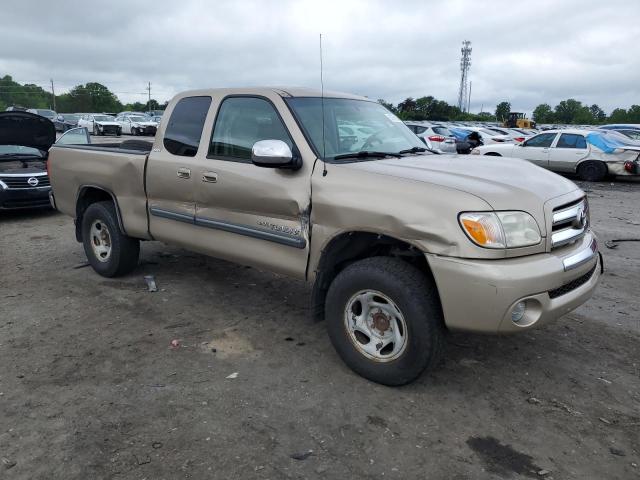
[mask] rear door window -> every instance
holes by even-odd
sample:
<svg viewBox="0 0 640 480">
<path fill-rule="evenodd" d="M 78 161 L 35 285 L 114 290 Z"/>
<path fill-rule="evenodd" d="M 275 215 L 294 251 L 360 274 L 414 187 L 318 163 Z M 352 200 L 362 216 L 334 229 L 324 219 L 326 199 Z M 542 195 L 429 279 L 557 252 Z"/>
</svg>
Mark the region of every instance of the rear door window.
<svg viewBox="0 0 640 480">
<path fill-rule="evenodd" d="M 587 148 L 586 141 L 583 135 L 575 134 L 566 134 L 562 133 L 556 145 L 556 148 L 564 148 L 585 149 Z"/>
<path fill-rule="evenodd" d="M 197 97 L 186 97 L 178 101 L 172 113 L 166 128 L 163 142 L 165 147 L 171 154 L 181 156 L 194 157 L 197 153 L 205 121 L 211 102 L 211 97 L 207 96 L 199 96 Z"/>
</svg>

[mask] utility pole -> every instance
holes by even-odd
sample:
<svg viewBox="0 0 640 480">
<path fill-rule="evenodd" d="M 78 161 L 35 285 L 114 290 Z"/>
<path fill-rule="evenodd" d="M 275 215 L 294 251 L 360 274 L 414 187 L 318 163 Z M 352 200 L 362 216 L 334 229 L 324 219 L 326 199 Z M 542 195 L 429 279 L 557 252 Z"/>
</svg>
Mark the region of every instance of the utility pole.
<svg viewBox="0 0 640 480">
<path fill-rule="evenodd" d="M 150 113 L 151 109 L 151 102 L 150 104 L 151 98 L 151 82 L 148 82 L 148 88 L 147 86 L 148 94 L 148 110 Z"/>
<path fill-rule="evenodd" d="M 467 107 L 467 113 L 470 113 L 470 106 L 471 98 L 472 82 L 470 82 L 469 87 L 469 91 Z"/>
<path fill-rule="evenodd" d="M 458 107 L 461 112 L 464 112 L 468 97 L 468 72 L 471 65 L 471 42 L 467 40 L 462 42 L 460 66 L 461 74 L 460 84 L 458 98 Z"/>
<path fill-rule="evenodd" d="M 53 106 L 53 110 L 56 111 L 56 101 L 55 96 L 54 83 L 53 79 L 50 79 L 51 83 L 52 101 Z"/>
</svg>

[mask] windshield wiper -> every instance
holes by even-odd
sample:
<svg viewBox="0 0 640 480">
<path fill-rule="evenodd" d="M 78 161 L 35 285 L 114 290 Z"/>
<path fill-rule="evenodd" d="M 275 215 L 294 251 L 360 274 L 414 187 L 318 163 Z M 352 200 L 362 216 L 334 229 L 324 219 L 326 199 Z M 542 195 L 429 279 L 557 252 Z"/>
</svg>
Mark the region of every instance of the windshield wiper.
<svg viewBox="0 0 640 480">
<path fill-rule="evenodd" d="M 355 152 L 337 155 L 333 159 L 335 160 L 351 158 L 382 158 L 390 156 L 392 157 L 399 158 L 402 156 L 397 153 L 382 152 L 376 151 L 358 151 L 360 152 Z"/>
<path fill-rule="evenodd" d="M 429 148 L 423 147 L 412 147 L 412 148 L 399 151 L 398 154 L 418 153 L 427 151 L 431 153 L 437 154 L 441 153 L 437 151 Z"/>
</svg>

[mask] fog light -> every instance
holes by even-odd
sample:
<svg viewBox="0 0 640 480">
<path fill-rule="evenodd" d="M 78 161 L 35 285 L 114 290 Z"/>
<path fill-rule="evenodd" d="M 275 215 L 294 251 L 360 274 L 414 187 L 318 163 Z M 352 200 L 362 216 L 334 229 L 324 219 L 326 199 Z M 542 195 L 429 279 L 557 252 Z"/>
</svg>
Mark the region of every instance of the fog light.
<svg viewBox="0 0 640 480">
<path fill-rule="evenodd" d="M 516 304 L 512 310 L 511 315 L 512 321 L 517 324 L 518 323 L 523 319 L 526 309 L 526 304 L 524 301 Z"/>
</svg>

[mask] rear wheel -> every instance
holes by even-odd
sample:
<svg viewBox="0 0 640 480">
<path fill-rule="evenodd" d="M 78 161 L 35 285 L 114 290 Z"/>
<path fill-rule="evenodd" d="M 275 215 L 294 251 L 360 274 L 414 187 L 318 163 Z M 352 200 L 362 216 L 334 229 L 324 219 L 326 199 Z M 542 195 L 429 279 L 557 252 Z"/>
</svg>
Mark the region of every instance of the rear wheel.
<svg viewBox="0 0 640 480">
<path fill-rule="evenodd" d="M 85 253 L 90 264 L 97 273 L 106 277 L 113 277 L 123 275 L 130 272 L 137 266 L 140 246 L 138 240 L 124 235 L 120 230 L 115 209 L 112 202 L 105 201 L 92 204 L 87 208 L 82 218 L 82 236 Z"/>
<path fill-rule="evenodd" d="M 582 180 L 594 182 L 603 180 L 606 176 L 608 172 L 608 169 L 605 163 L 600 161 L 585 161 L 578 166 L 577 172 L 579 176 Z"/>
<path fill-rule="evenodd" d="M 402 385 L 412 382 L 439 359 L 442 348 L 444 334 L 442 313 L 436 288 L 432 280 L 415 267 L 399 259 L 387 257 L 374 257 L 359 261 L 349 266 L 339 274 L 330 286 L 326 301 L 326 314 L 328 333 L 335 348 L 345 363 L 358 374 L 372 381 L 387 385 Z"/>
</svg>

